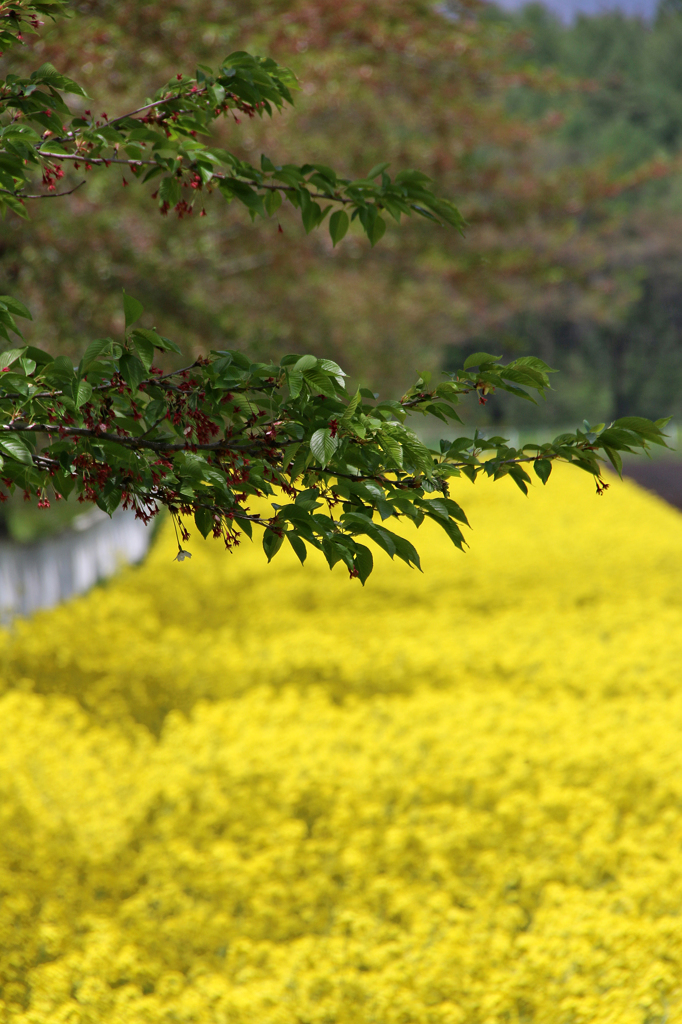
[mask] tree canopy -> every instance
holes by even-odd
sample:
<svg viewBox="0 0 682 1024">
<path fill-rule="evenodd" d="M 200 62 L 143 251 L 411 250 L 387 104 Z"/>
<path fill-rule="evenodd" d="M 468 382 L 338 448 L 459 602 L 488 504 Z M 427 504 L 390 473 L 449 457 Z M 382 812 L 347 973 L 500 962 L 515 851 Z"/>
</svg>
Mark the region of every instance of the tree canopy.
<svg viewBox="0 0 682 1024">
<path fill-rule="evenodd" d="M 515 33 L 520 45 L 512 63 L 535 76 L 552 75 L 563 83 L 561 90 L 543 91 L 522 78 L 507 93 L 509 111 L 532 124 L 553 116 L 557 125 L 552 137 L 545 137 L 546 158 L 580 176 L 598 165 L 622 182 L 630 176 L 632 185 L 577 217 L 573 231 L 566 235 L 554 286 L 544 293 L 544 303 L 509 304 L 497 327 L 497 336 L 506 340 L 500 351 L 532 350 L 561 371 L 561 386 L 555 402 L 528 417 L 507 402 L 494 400 L 487 410 L 506 423 L 569 422 L 586 409 L 594 420 L 629 415 L 652 416 L 661 408 L 680 418 L 682 387 L 682 278 L 680 274 L 680 190 L 682 161 L 682 10 L 678 4 L 661 3 L 653 21 L 614 11 L 579 16 L 568 24 L 539 4 L 529 4 L 516 13 L 489 10 L 494 23 Z M 474 325 L 463 351 L 489 346 L 488 332 Z M 458 345 L 449 358 L 460 360 L 462 350 Z"/>
<path fill-rule="evenodd" d="M 488 6 L 473 1 L 441 6 L 414 0 L 359 0 L 350 7 L 328 0 L 279 0 L 265 5 L 209 0 L 98 1 L 79 4 L 77 18 L 51 20 L 9 53 L 2 70 L 28 76 L 46 61 L 83 85 L 97 101 L 70 95 L 71 110 L 113 113 L 132 110 L 163 83 L 201 64 L 217 68 L 230 50 L 267 54 L 296 73 L 302 92 L 294 108 L 286 103 L 280 116 L 214 120 L 212 144 L 258 167 L 262 151 L 280 166 L 305 147 L 305 161 L 333 167 L 339 176 L 361 180 L 374 165 L 390 160 L 390 175 L 416 167 L 438 182 L 439 195 L 454 196 L 467 225 L 465 238 L 415 215 L 398 227 L 389 215 L 380 247 L 353 229 L 333 247 L 327 230 L 306 233 L 297 210 L 285 202 L 274 219 L 242 217 L 238 202 L 226 208 L 219 193 L 179 223 L 175 212 L 161 218 L 148 196 L 155 190 L 127 174 L 82 166 L 68 181 L 89 183 L 58 202 L 34 203 L 30 223 L 7 225 L 0 248 L 0 291 L 20 290 L 41 328 L 27 325 L 26 338 L 78 360 L 92 336 L 107 336 L 121 329 L 120 289 L 143 296 L 148 320 L 196 356 L 228 342 L 256 360 L 278 359 L 294 348 L 335 359 L 355 381 L 396 398 L 410 385 L 409 367 L 439 369 L 446 348 L 507 324 L 511 313 L 562 303 L 581 310 L 597 307 L 609 316 L 622 305 L 619 289 L 604 293 L 600 268 L 614 249 L 603 207 L 654 165 L 619 174 L 607 166 L 578 167 L 555 150 L 562 106 L 576 79 L 563 83 L 552 67 L 535 68 L 521 33 L 491 18 Z M 541 117 L 512 110 L 509 96 L 523 84 L 548 100 Z M 574 404 L 560 423 L 585 415 L 585 403 Z M 594 421 L 608 416 L 597 407 L 586 410 Z"/>
<path fill-rule="evenodd" d="M 461 436 L 430 450 L 405 423 L 410 413 L 434 417 L 446 424 L 462 423 L 456 406 L 469 394 L 483 404 L 495 389 L 531 401 L 548 390 L 550 368 L 540 359 L 525 355 L 503 365 L 497 355 L 478 351 L 438 383 L 424 372 L 400 400 L 386 400 L 364 387 L 348 391 L 344 372 L 335 360 L 308 354 L 287 354 L 277 362 L 254 362 L 237 349 L 217 348 L 176 369 L 154 365 L 183 349 L 152 326 L 142 326 L 143 305 L 136 297 L 123 294 L 125 327 L 118 336 L 91 340 L 78 364 L 28 343 L 3 352 L 0 361 L 0 477 L 8 491 L 18 487 L 42 505 L 73 492 L 110 513 L 122 504 L 147 521 L 166 507 L 178 529 L 178 559 L 185 559 L 190 520 L 203 536 L 222 538 L 229 549 L 259 526 L 268 560 L 288 541 L 303 563 L 309 546 L 322 550 L 332 568 L 338 561 L 364 583 L 374 564 L 367 541 L 419 568 L 419 555 L 411 542 L 385 525 L 389 520 L 436 521 L 460 549 L 467 515 L 449 493 L 452 477 L 509 476 L 527 493 L 530 468 L 546 484 L 554 460 L 564 460 L 592 474 L 601 493 L 604 456 L 620 471 L 620 453 L 663 443 L 664 422 L 627 417 L 516 450 L 502 437 Z M 109 173 L 153 183 L 152 201 L 184 220 L 216 192 L 253 219 L 276 220 L 283 203 L 295 210 L 307 233 L 325 226 L 335 246 L 355 221 L 373 247 L 386 231 L 386 220 L 415 216 L 461 231 L 464 221 L 456 205 L 433 192 L 431 178 L 421 171 L 403 170 L 391 177 L 384 159 L 358 179 L 339 174 L 327 164 L 278 162 L 263 153 L 257 165 L 212 142 L 213 126 L 222 119 L 269 118 L 293 102 L 294 74 L 272 59 L 234 50 L 215 71 L 203 65 L 192 74 L 181 69 L 153 95 L 120 112 L 70 106 L 70 97 L 86 98 L 84 88 L 47 62 L 26 75 L 7 73 L 0 91 L 0 199 L 12 216 L 24 217 L 29 204 L 59 198 L 83 187 L 73 176 L 99 166 Z M 65 14 L 65 0 L 40 3 L 17 0 L 4 5 L 4 49 L 40 28 L 39 17 Z M 20 334 L 17 318 L 31 319 L 27 307 L 15 296 L 0 297 L 0 334 Z M 251 507 L 263 496 L 273 498 L 271 514 Z"/>
</svg>

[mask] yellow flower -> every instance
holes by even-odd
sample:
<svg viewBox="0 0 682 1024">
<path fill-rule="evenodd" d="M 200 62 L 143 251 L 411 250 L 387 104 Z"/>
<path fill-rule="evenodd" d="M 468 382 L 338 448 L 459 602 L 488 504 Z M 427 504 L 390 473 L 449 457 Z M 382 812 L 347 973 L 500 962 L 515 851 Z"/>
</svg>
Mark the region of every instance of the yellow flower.
<svg viewBox="0 0 682 1024">
<path fill-rule="evenodd" d="M 193 536 L 191 565 L 172 564 L 173 529 L 163 532 L 146 563 L 94 592 L 1 634 L 0 765 L 0 1024 L 163 1022 L 309 1024 L 647 1024 L 682 1021 L 682 744 L 682 521 L 678 514 L 632 485 L 615 483 L 600 502 L 579 474 L 558 471 L 527 500 L 508 482 L 458 485 L 474 529 L 466 556 L 452 550 L 436 528 L 407 533 L 423 553 L 424 575 L 381 559 L 365 590 L 311 556 L 304 569 L 284 550 L 268 567 L 260 550 L 246 542 L 233 556 Z"/>
</svg>

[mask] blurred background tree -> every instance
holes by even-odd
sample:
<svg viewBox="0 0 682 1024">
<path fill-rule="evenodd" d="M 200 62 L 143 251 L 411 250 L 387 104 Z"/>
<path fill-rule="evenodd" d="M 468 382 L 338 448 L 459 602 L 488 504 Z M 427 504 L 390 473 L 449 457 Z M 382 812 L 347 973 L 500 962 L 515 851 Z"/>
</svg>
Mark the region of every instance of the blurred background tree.
<svg viewBox="0 0 682 1024">
<path fill-rule="evenodd" d="M 500 336 L 509 338 L 509 350 L 532 349 L 564 371 L 557 401 L 538 415 L 574 418 L 580 405 L 597 418 L 648 413 L 654 409 L 680 416 L 682 410 L 682 180 L 679 173 L 682 142 L 682 3 L 664 0 L 652 21 L 613 12 L 590 17 L 582 15 L 567 25 L 540 4 L 529 4 L 514 15 L 491 8 L 488 16 L 519 33 L 518 66 L 536 73 L 549 70 L 575 85 L 554 96 L 523 84 L 507 93 L 508 110 L 518 117 L 534 121 L 552 115 L 562 120 L 553 138 L 544 141 L 547 158 L 583 173 L 595 166 L 621 180 L 631 174 L 634 188 L 622 189 L 596 212 L 580 215 L 565 252 L 567 265 L 573 260 L 582 267 L 588 288 L 576 290 L 568 279 L 549 296 L 545 306 L 510 311 Z M 491 414 L 508 422 L 516 412 L 499 400 Z M 474 337 L 469 342 L 479 348 L 481 338 Z"/>
<path fill-rule="evenodd" d="M 388 233 L 375 251 L 352 233 L 334 250 L 322 234 L 307 236 L 283 206 L 280 226 L 252 223 L 217 202 L 191 231 L 160 216 L 148 197 L 153 188 L 130 181 L 124 200 L 109 176 L 90 171 L 88 185 L 65 201 L 40 203 L 28 226 L 7 218 L 0 245 L 2 288 L 26 299 L 36 319 L 27 340 L 77 357 L 92 337 L 120 330 L 120 287 L 143 298 L 151 325 L 183 342 L 188 354 L 226 345 L 243 347 L 255 358 L 276 358 L 292 348 L 333 357 L 357 379 L 393 396 L 403 391 L 413 371 L 447 365 L 464 350 L 485 347 L 511 356 L 532 351 L 563 369 L 554 402 L 520 414 L 496 398 L 478 412 L 484 421 L 597 419 L 625 412 L 657 415 L 676 411 L 682 366 L 678 350 L 678 210 L 682 197 L 675 171 L 682 79 L 674 57 L 682 47 L 682 17 L 671 9 L 651 27 L 617 16 L 584 18 L 568 28 L 535 5 L 514 16 L 473 0 L 435 5 L 417 0 L 362 0 L 341 6 L 331 0 L 275 0 L 262 4 L 217 0 L 87 0 L 78 4 L 79 19 L 45 26 L 22 51 L 26 71 L 47 60 L 87 86 L 95 110 L 114 115 L 176 72 L 219 61 L 237 47 L 270 54 L 299 74 L 303 94 L 294 110 L 270 123 L 232 124 L 229 146 L 256 162 L 261 150 L 332 164 L 352 176 L 363 174 L 385 153 L 393 171 L 416 165 L 432 175 L 440 192 L 456 201 L 469 222 L 466 239 L 416 223 Z M 590 359 L 602 368 L 598 376 L 586 369 Z"/>
</svg>

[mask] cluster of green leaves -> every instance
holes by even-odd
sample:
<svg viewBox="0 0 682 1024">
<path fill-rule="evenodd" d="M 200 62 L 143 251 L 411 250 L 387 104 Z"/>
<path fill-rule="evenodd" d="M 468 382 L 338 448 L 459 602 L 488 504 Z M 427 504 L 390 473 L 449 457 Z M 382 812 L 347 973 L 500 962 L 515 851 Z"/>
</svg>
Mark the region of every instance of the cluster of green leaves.
<svg viewBox="0 0 682 1024">
<path fill-rule="evenodd" d="M 402 216 L 414 213 L 440 224 L 450 224 L 461 230 L 464 220 L 454 204 L 433 194 L 428 176 L 417 171 L 402 171 L 391 180 L 385 162 L 374 166 L 366 177 L 356 180 L 341 177 L 331 168 L 323 164 L 276 165 L 265 155 L 257 168 L 225 150 L 205 144 L 199 136 L 210 136 L 213 122 L 224 116 L 270 116 L 293 102 L 291 90 L 296 88 L 296 76 L 273 60 L 238 51 L 229 55 L 215 74 L 209 67 L 200 67 L 193 78 L 180 73 L 136 110 L 113 117 L 86 111 L 73 115 L 62 94 L 87 95 L 82 87 L 46 63 L 27 78 L 9 74 L 0 89 L 0 207 L 25 216 L 25 200 L 65 194 L 56 191 L 65 169 L 122 166 L 144 183 L 159 178 L 154 195 L 163 213 L 173 208 L 181 217 L 191 212 L 200 194 L 218 189 L 229 203 L 235 199 L 246 207 L 253 218 L 274 216 L 286 197 L 299 212 L 306 232 L 319 227 L 337 205 L 329 220 L 329 230 L 334 245 L 344 237 L 352 220 L 357 220 L 373 246 L 386 230 L 385 212 L 399 223 Z M 44 191 L 36 194 L 28 191 L 35 170 L 41 171 Z M 12 7 L 34 12 L 39 5 L 17 0 Z"/>
<path fill-rule="evenodd" d="M 430 415 L 446 423 L 461 423 L 456 406 L 468 394 L 483 402 L 497 389 L 531 401 L 548 390 L 550 368 L 540 359 L 525 357 L 503 364 L 497 356 L 478 351 L 435 387 L 425 373 L 400 400 L 383 400 L 365 388 L 349 393 L 344 372 L 335 361 L 310 355 L 287 355 L 277 363 L 252 362 L 238 350 L 218 350 L 170 373 L 154 366 L 155 353 L 182 352 L 157 330 L 140 326 L 143 306 L 124 294 L 124 336 L 92 340 L 78 364 L 28 344 L 0 355 L 0 479 L 10 494 L 18 487 L 41 506 L 72 493 L 112 514 L 122 504 L 147 522 L 165 506 L 173 516 L 178 533 L 178 559 L 184 559 L 190 519 L 203 536 L 222 537 L 228 549 L 259 526 L 268 560 L 288 541 L 303 563 L 311 546 L 322 551 L 332 568 L 339 561 L 364 584 L 374 565 L 368 541 L 417 568 L 420 556 L 410 542 L 385 523 L 407 518 L 418 527 L 428 518 L 439 524 L 456 547 L 463 548 L 466 514 L 449 493 L 451 477 L 510 476 L 526 494 L 531 466 L 544 484 L 558 458 L 593 474 L 601 491 L 602 452 L 620 472 L 620 453 L 663 443 L 663 423 L 631 418 L 516 450 L 502 437 L 461 436 L 432 450 L 405 424 L 408 414 Z M 202 67 L 191 80 L 181 74 L 138 109 L 116 118 L 72 115 L 62 94 L 85 92 L 47 63 L 29 77 L 8 76 L 0 90 L 0 196 L 8 207 L 22 213 L 33 168 L 42 169 L 45 196 L 54 195 L 65 165 L 123 164 L 144 181 L 155 179 L 161 209 L 188 213 L 198 193 L 215 189 L 246 207 L 252 217 L 274 215 L 284 195 L 298 209 L 307 232 L 319 227 L 335 205 L 328 227 L 336 245 L 355 217 L 373 245 L 384 234 L 384 210 L 397 220 L 410 212 L 461 228 L 462 220 L 454 205 L 433 195 L 426 174 L 404 170 L 391 180 L 382 161 L 364 179 L 352 181 L 319 164 L 277 166 L 264 156 L 259 169 L 199 140 L 223 114 L 269 115 L 291 102 L 292 74 L 273 61 L 237 51 L 223 62 L 217 75 Z M 20 300 L 0 296 L 0 335 L 20 334 L 16 318 L 31 316 Z M 33 17 L 39 7 L 17 1 L 14 7 Z M 262 498 L 271 498 L 272 512 L 264 510 Z"/>
<path fill-rule="evenodd" d="M 58 15 L 64 15 L 67 10 L 67 0 L 37 0 L 37 2 L 25 2 L 25 0 L 1 0 L 0 5 L 0 45 L 3 49 L 7 49 L 19 42 L 23 42 L 23 32 L 28 31 L 36 32 L 39 27 L 39 16 L 46 16 L 54 19 Z"/>
<path fill-rule="evenodd" d="M 340 561 L 364 584 L 374 565 L 368 542 L 418 568 L 420 558 L 413 544 L 385 523 L 406 518 L 418 527 L 428 518 L 439 524 L 456 547 L 463 548 L 466 514 L 448 491 L 452 477 L 510 476 L 526 494 L 530 469 L 546 484 L 554 460 L 569 461 L 594 475 L 599 491 L 602 453 L 620 470 L 620 453 L 663 443 L 663 424 L 632 417 L 516 450 L 502 437 L 461 436 L 432 450 L 405 423 L 410 412 L 461 423 L 457 407 L 462 397 L 474 393 L 482 402 L 496 387 L 531 400 L 549 388 L 548 367 L 539 359 L 524 357 L 505 365 L 487 353 L 472 354 L 461 369 L 433 388 L 425 375 L 399 401 L 383 400 L 363 387 L 349 394 L 343 370 L 335 362 L 310 355 L 288 355 L 277 364 L 251 363 L 240 351 L 217 351 L 185 368 L 166 374 L 152 366 L 155 352 L 176 348 L 154 330 L 136 326 L 144 309 L 137 300 L 124 295 L 126 331 L 120 342 L 108 339 L 93 340 L 77 367 L 30 345 L 5 352 L 0 359 L 0 475 L 9 492 L 18 486 L 44 504 L 54 492 L 64 497 L 75 490 L 81 500 L 93 501 L 110 514 L 122 503 L 147 521 L 165 506 L 177 520 L 179 559 L 186 557 L 187 522 L 191 517 L 202 535 L 222 537 L 229 548 L 259 525 L 269 560 L 287 540 L 303 563 L 309 546 L 323 551 L 331 567 Z M 15 315 L 28 316 L 21 302 L 2 297 L 4 324 L 16 330 Z M 272 515 L 250 506 L 263 496 L 272 497 Z"/>
</svg>

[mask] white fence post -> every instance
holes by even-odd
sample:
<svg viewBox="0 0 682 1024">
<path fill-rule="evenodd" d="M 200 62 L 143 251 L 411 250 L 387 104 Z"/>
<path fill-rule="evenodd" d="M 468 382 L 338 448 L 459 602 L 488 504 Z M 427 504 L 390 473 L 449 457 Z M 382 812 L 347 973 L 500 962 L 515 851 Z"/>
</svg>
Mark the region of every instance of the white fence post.
<svg viewBox="0 0 682 1024">
<path fill-rule="evenodd" d="M 152 531 L 130 511 L 118 510 L 111 518 L 98 508 L 75 518 L 71 528 L 55 537 L 30 544 L 20 545 L 5 541 L 0 541 L 0 621 L 7 622 L 17 615 L 27 615 L 40 608 L 50 608 L 73 595 L 85 592 L 99 581 L 112 575 L 121 564 L 137 562 L 143 558 L 149 547 Z"/>
</svg>

